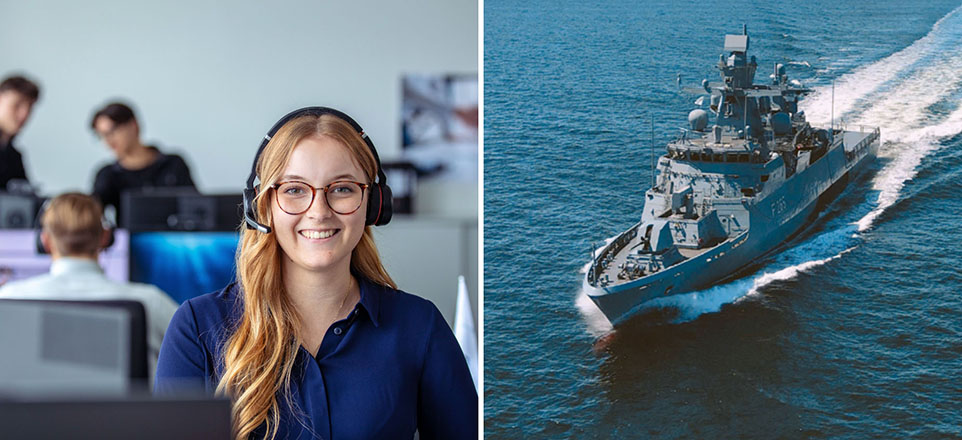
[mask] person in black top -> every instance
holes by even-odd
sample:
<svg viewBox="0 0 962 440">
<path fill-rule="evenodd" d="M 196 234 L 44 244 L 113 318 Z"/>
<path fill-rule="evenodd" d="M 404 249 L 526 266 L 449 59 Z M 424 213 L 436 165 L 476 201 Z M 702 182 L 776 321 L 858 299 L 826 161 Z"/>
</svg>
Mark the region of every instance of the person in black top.
<svg viewBox="0 0 962 440">
<path fill-rule="evenodd" d="M 0 82 L 0 191 L 6 190 L 9 181 L 16 179 L 28 180 L 24 169 L 22 155 L 13 145 L 13 139 L 21 130 L 29 118 L 33 106 L 39 98 L 39 88 L 35 83 L 21 76 L 11 76 Z"/>
<path fill-rule="evenodd" d="M 93 193 L 105 206 L 112 205 L 116 210 L 117 221 L 121 226 L 121 195 L 123 191 L 156 187 L 184 187 L 195 188 L 188 166 L 179 155 L 161 153 L 155 146 L 145 146 L 140 139 L 140 127 L 132 109 L 126 104 L 115 102 L 107 105 L 95 113 L 91 120 L 91 127 L 110 148 L 117 158 L 116 162 L 105 166 L 99 170 L 95 178 Z"/>
</svg>

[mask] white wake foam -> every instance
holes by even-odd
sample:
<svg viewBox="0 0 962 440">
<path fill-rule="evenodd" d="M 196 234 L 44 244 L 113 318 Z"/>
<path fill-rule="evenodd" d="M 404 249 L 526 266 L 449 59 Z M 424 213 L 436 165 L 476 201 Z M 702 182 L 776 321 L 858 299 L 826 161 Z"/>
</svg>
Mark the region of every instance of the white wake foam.
<svg viewBox="0 0 962 440">
<path fill-rule="evenodd" d="M 953 34 L 958 32 L 958 22 L 962 17 L 962 5 L 935 22 L 929 33 L 902 50 L 871 64 L 859 68 L 835 80 L 834 95 L 831 85 L 818 87 L 813 94 L 802 101 L 801 106 L 810 122 L 817 125 L 828 125 L 833 115 L 833 99 L 834 101 L 834 116 L 839 119 L 861 107 L 857 104 L 864 98 L 872 96 L 874 92 L 895 79 L 903 76 L 903 72 L 910 68 L 922 58 L 943 47 L 947 41 L 957 37 Z"/>
<path fill-rule="evenodd" d="M 592 337 L 597 338 L 602 336 L 613 330 L 613 326 L 582 289 L 576 297 L 575 303 L 586 325 L 586 330 Z"/>
</svg>

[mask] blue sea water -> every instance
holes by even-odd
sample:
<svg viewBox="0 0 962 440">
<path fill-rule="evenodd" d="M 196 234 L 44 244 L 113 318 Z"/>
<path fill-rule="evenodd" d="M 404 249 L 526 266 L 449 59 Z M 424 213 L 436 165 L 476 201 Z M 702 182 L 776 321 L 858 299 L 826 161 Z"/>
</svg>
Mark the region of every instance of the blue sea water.
<svg viewBox="0 0 962 440">
<path fill-rule="evenodd" d="M 962 438 L 962 154 L 962 6 L 959 1 L 905 1 L 705 2 L 491 0 L 484 3 L 484 427 L 487 438 Z M 881 127 L 883 141 L 878 160 L 846 189 L 799 238 L 731 283 L 677 297 L 644 311 L 614 331 L 580 289 L 590 251 L 636 222 L 650 178 L 651 137 L 659 149 L 684 126 L 695 97 L 679 92 L 675 80 L 694 87 L 704 78 L 717 80 L 716 64 L 725 33 L 739 33 L 745 23 L 759 67 L 755 80 L 766 81 L 774 62 L 786 64 L 790 76 L 817 90 L 801 105 L 812 122 Z"/>
</svg>

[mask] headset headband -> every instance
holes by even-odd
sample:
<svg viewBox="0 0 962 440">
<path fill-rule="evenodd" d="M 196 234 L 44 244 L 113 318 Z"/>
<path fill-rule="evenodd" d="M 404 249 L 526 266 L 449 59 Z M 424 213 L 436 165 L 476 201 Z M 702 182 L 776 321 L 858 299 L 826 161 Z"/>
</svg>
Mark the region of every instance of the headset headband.
<svg viewBox="0 0 962 440">
<path fill-rule="evenodd" d="M 247 189 L 254 190 L 254 182 L 257 178 L 256 171 L 257 164 L 264 149 L 272 138 L 280 128 L 290 121 L 298 117 L 305 116 L 312 116 L 319 117 L 323 115 L 328 114 L 335 116 L 349 123 L 366 143 L 375 159 L 377 170 L 375 183 L 386 184 L 386 176 L 382 169 L 380 159 L 375 147 L 369 137 L 355 120 L 346 114 L 342 112 L 332 108 L 317 106 L 311 106 L 292 111 L 279 120 L 268 132 L 264 137 L 256 153 L 246 185 Z"/>
</svg>

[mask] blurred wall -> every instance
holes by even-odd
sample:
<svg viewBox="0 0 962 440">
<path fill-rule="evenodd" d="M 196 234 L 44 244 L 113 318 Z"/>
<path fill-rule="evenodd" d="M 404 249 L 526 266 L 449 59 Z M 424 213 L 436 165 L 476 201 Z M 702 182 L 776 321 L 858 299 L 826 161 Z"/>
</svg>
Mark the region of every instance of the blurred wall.
<svg viewBox="0 0 962 440">
<path fill-rule="evenodd" d="M 396 158 L 400 152 L 400 76 L 405 73 L 478 73 L 478 2 L 431 0 L 416 2 L 369 1 L 345 2 L 309 0 L 270 2 L 256 0 L 136 2 L 113 0 L 78 2 L 62 0 L 18 1 L 0 0 L 0 76 L 20 71 L 40 82 L 42 97 L 17 143 L 25 157 L 28 175 L 44 195 L 71 189 L 90 190 L 95 171 L 113 158 L 88 128 L 92 111 L 111 98 L 123 98 L 137 106 L 144 141 L 183 155 L 192 168 L 194 180 L 203 192 L 239 192 L 261 137 L 286 112 L 309 104 L 337 107 L 357 119 L 375 142 L 383 159 Z M 425 187 L 427 214 L 468 219 L 477 216 L 477 184 L 432 185 L 429 181 Z"/>
</svg>

